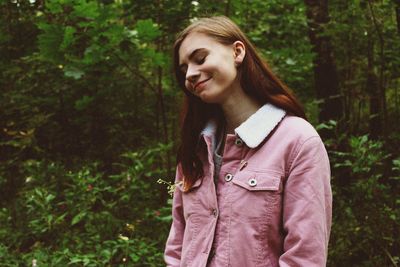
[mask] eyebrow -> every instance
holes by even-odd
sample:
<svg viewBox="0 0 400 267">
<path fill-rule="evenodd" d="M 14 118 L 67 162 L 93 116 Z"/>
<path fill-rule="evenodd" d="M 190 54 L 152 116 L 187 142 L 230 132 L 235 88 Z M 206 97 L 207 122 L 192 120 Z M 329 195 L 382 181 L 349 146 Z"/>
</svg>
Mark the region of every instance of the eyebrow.
<svg viewBox="0 0 400 267">
<path fill-rule="evenodd" d="M 204 51 L 209 51 L 205 48 L 199 48 L 197 49 L 196 49 L 192 52 L 190 54 L 188 58 L 190 59 L 188 60 L 192 60 L 192 58 L 196 56 L 196 54 L 201 52 Z M 179 65 L 179 69 L 181 69 L 187 64 L 183 63 Z"/>
</svg>

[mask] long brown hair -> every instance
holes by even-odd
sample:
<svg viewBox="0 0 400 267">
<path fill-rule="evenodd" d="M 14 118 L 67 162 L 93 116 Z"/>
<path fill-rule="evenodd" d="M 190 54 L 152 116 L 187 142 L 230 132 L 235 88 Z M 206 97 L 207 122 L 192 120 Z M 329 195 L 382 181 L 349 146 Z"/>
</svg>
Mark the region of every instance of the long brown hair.
<svg viewBox="0 0 400 267">
<path fill-rule="evenodd" d="M 246 94 L 260 102 L 260 104 L 270 103 L 286 111 L 290 114 L 306 119 L 305 113 L 301 105 L 286 85 L 273 73 L 268 65 L 258 54 L 255 48 L 236 24 L 228 18 L 223 16 L 202 18 L 192 23 L 178 35 L 174 45 L 174 53 L 173 64 L 176 77 L 179 85 L 183 90 L 185 94 L 184 103 L 182 111 L 181 134 L 181 143 L 178 152 L 177 159 L 177 163 L 181 165 L 184 178 L 184 186 L 185 190 L 190 190 L 195 181 L 204 175 L 202 162 L 197 154 L 198 150 L 197 146 L 200 133 L 210 119 L 222 116 L 222 111 L 218 105 L 205 103 L 188 91 L 185 86 L 185 76 L 179 67 L 179 49 L 184 39 L 192 32 L 197 32 L 205 34 L 213 38 L 222 44 L 230 45 L 239 40 L 244 43 L 246 50 L 245 56 L 238 70 L 239 79 L 242 88 Z"/>
</svg>

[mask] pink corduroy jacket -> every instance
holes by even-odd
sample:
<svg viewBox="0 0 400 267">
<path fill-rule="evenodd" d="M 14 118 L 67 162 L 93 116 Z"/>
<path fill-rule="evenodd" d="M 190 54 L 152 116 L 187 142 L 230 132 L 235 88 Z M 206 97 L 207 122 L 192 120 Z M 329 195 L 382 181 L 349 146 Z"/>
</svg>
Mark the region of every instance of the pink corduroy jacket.
<svg viewBox="0 0 400 267">
<path fill-rule="evenodd" d="M 195 183 L 191 191 L 183 192 L 181 182 L 183 178 L 179 165 L 176 175 L 177 186 L 173 199 L 173 220 L 166 246 L 164 258 L 167 266 L 202 267 L 262 267 L 285 266 L 320 267 L 326 265 L 328 243 L 331 224 L 332 197 L 330 183 L 330 168 L 326 150 L 318 134 L 308 122 L 298 117 L 287 115 L 284 111 L 267 103 L 237 128 L 233 134 L 227 136 L 223 154 L 223 161 L 216 187 L 213 179 L 214 173 L 213 151 L 215 146 L 216 125 L 211 121 L 201 134 L 202 146 L 200 154 L 204 167 L 204 176 Z"/>
</svg>

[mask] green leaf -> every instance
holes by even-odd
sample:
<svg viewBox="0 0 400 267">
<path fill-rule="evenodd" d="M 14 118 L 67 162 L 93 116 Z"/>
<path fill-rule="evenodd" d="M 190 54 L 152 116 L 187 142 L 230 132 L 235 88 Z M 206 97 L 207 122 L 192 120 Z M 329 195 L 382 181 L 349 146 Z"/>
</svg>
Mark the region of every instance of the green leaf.
<svg viewBox="0 0 400 267">
<path fill-rule="evenodd" d="M 51 225 L 51 223 L 53 220 L 53 216 L 54 215 L 50 214 L 48 215 L 47 216 L 47 221 L 48 225 Z"/>
<path fill-rule="evenodd" d="M 55 14 L 57 13 L 61 13 L 63 11 L 62 6 L 62 2 L 58 0 L 47 0 L 49 1 L 45 1 L 45 6 L 50 12 Z"/>
<path fill-rule="evenodd" d="M 63 55 L 60 51 L 60 46 L 63 42 L 64 38 L 64 29 L 61 25 L 53 24 L 39 23 L 37 26 L 43 31 L 38 37 L 38 46 L 42 57 L 47 60 L 57 63 L 61 62 L 63 59 Z"/>
<path fill-rule="evenodd" d="M 75 11 L 74 9 L 73 15 L 84 18 L 90 19 L 94 19 L 98 17 L 100 13 L 99 11 L 97 2 L 93 1 L 88 2 L 85 0 L 80 0 L 76 6 L 74 6 Z"/>
<path fill-rule="evenodd" d="M 91 97 L 84 95 L 86 96 L 84 96 L 80 99 L 75 102 L 75 109 L 79 110 L 79 111 L 84 109 L 93 101 L 93 97 Z"/>
<path fill-rule="evenodd" d="M 64 50 L 74 42 L 74 34 L 76 31 L 76 29 L 75 28 L 70 26 L 66 26 L 64 30 L 64 36 L 63 41 L 60 46 L 60 49 Z"/>
<path fill-rule="evenodd" d="M 71 259 L 69 263 L 69 266 L 71 264 L 78 263 L 82 262 L 82 259 L 78 257 L 75 257 Z"/>
<path fill-rule="evenodd" d="M 102 47 L 95 43 L 93 44 L 87 48 L 86 49 L 84 53 L 83 63 L 88 65 L 96 63 L 102 60 L 104 52 Z"/>
<path fill-rule="evenodd" d="M 168 215 L 168 216 L 159 217 L 157 218 L 158 220 L 168 222 L 172 221 L 172 215 Z"/>
<path fill-rule="evenodd" d="M 164 67 L 167 62 L 167 58 L 165 54 L 161 53 L 150 47 L 147 47 L 142 50 L 143 52 L 143 54 L 146 59 L 147 60 L 156 66 L 159 66 Z"/>
<path fill-rule="evenodd" d="M 46 199 L 46 202 L 50 202 L 56 197 L 54 195 L 50 194 L 48 195 L 47 195 L 45 199 Z"/>
<path fill-rule="evenodd" d="M 81 70 L 75 67 L 70 66 L 66 66 L 64 69 L 64 74 L 66 77 L 70 77 L 76 79 L 80 79 L 84 74 L 85 73 Z"/>
<path fill-rule="evenodd" d="M 125 34 L 125 28 L 121 25 L 113 24 L 115 25 L 110 25 L 110 26 L 106 31 L 101 34 L 106 37 L 107 37 L 108 41 L 107 46 L 112 47 L 119 44 L 123 39 Z"/>
<path fill-rule="evenodd" d="M 295 65 L 296 63 L 293 59 L 289 58 L 287 59 L 285 60 L 287 61 L 285 61 L 287 65 Z"/>
<path fill-rule="evenodd" d="M 82 212 L 78 214 L 72 219 L 71 223 L 71 227 L 72 226 L 78 223 L 86 216 L 86 212 Z"/>
<path fill-rule="evenodd" d="M 155 23 L 150 19 L 145 19 L 147 20 L 139 20 L 136 25 L 136 29 L 138 33 L 139 39 L 140 39 L 145 42 L 154 40 L 156 38 L 161 35 L 161 31 L 160 31 Z"/>
<path fill-rule="evenodd" d="M 66 213 L 62 214 L 62 215 L 57 217 L 54 223 L 55 224 L 61 223 L 64 219 L 65 217 L 68 213 Z"/>
</svg>

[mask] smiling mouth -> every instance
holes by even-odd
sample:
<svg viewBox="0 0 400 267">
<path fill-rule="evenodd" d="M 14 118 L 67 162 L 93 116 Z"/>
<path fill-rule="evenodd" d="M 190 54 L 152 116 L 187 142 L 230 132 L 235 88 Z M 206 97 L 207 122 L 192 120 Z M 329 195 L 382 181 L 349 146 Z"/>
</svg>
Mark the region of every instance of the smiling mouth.
<svg viewBox="0 0 400 267">
<path fill-rule="evenodd" d="M 198 87 L 199 86 L 203 84 L 209 80 L 211 79 L 211 77 L 209 78 L 199 82 L 196 84 L 195 85 L 193 88 L 193 92 L 194 90 L 195 92 Z"/>
</svg>

